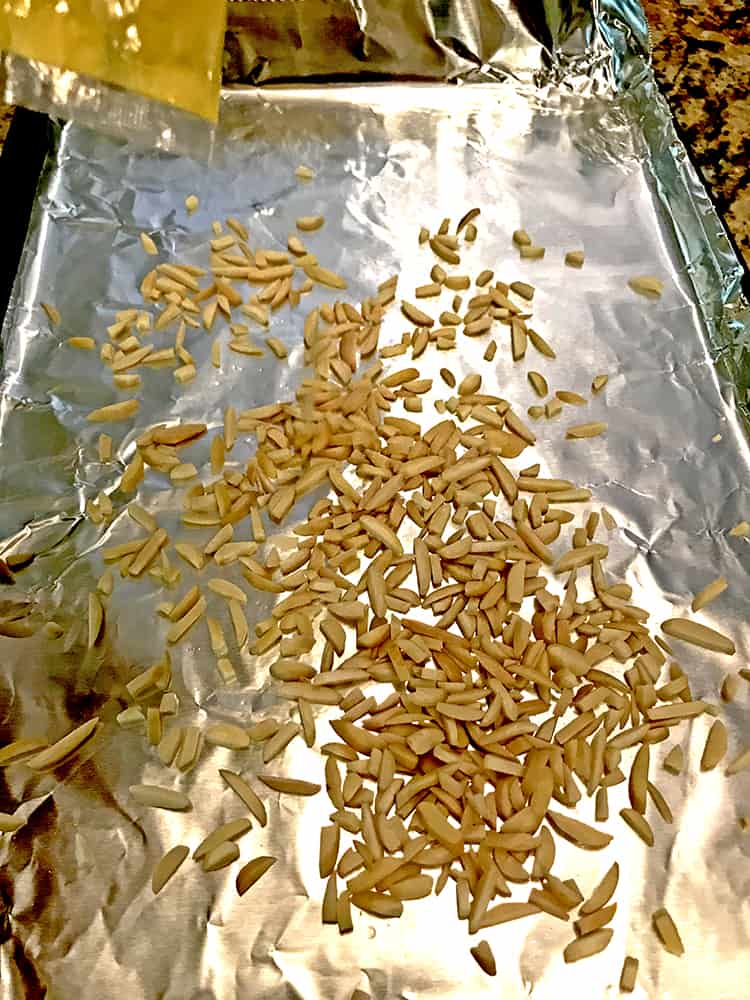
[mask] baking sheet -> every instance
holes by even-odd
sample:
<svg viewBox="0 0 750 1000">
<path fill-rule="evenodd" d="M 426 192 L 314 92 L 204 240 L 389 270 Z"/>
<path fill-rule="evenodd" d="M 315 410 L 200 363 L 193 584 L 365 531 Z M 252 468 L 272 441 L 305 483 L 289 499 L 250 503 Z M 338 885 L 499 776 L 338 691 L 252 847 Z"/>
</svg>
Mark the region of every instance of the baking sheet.
<svg viewBox="0 0 750 1000">
<path fill-rule="evenodd" d="M 83 518 L 85 500 L 115 486 L 120 469 L 99 466 L 88 411 L 113 399 L 97 358 L 64 347 L 69 335 L 91 335 L 101 342 L 116 310 L 128 306 L 147 267 L 137 234 L 147 229 L 183 261 L 204 262 L 212 219 L 234 215 L 247 223 L 255 243 L 283 247 L 296 215 L 323 212 L 327 226 L 307 240 L 324 263 L 346 275 L 354 302 L 397 269 L 404 291 L 425 279 L 433 260 L 415 241 L 418 228 L 482 205 L 480 236 L 467 258 L 473 272 L 489 265 L 502 280 L 528 279 L 536 285 L 535 325 L 559 352 L 554 364 L 534 355 L 513 366 L 501 326 L 495 363 L 481 362 L 484 343 L 462 341 L 460 353 L 425 355 L 421 367 L 431 375 L 447 360 L 457 376 L 481 369 L 485 387 L 526 407 L 534 401 L 524 371 L 535 367 L 556 387 L 586 392 L 594 373 L 609 372 L 610 384 L 585 415 L 609 421 L 607 437 L 583 443 L 564 441 L 564 427 L 581 419 L 578 411 L 536 427 L 542 471 L 586 484 L 619 521 L 609 564 L 634 587 L 633 602 L 650 609 L 654 623 L 685 610 L 693 593 L 721 571 L 731 587 L 702 619 L 734 635 L 742 663 L 747 658 L 747 541 L 726 534 L 747 513 L 748 447 L 732 403 L 733 385 L 716 371 L 711 351 L 737 347 L 721 336 L 742 332 L 731 257 L 720 242 L 697 238 L 707 221 L 690 215 L 696 192 L 683 168 L 659 175 L 668 154 L 648 132 L 648 113 L 635 99 L 552 106 L 520 95 L 511 84 L 454 87 L 389 84 L 224 93 L 224 135 L 212 165 L 142 151 L 71 124 L 63 128 L 45 174 L 5 327 L 0 444 L 0 531 L 6 549 L 41 552 L 6 600 L 27 596 L 66 625 L 84 617 L 84 596 L 101 571 L 100 549 L 138 533 L 114 491 L 118 515 L 106 533 Z M 276 853 L 281 861 L 243 900 L 235 895 L 232 871 L 206 876 L 187 863 L 161 896 L 151 896 L 152 864 L 174 843 L 196 844 L 215 824 L 243 813 L 216 773 L 221 766 L 257 772 L 259 755 L 207 748 L 199 767 L 178 779 L 197 807 L 185 816 L 134 810 L 127 786 L 167 776 L 139 737 L 110 726 L 60 781 L 15 767 L 2 772 L 1 810 L 21 808 L 29 823 L 0 846 L 5 929 L 0 968 L 7 997 L 73 997 L 94 980 L 97 992 L 145 997 L 348 998 L 356 986 L 380 1000 L 502 997 L 616 996 L 621 957 L 630 952 L 642 960 L 636 997 L 742 996 L 748 972 L 747 845 L 736 819 L 750 810 L 749 776 L 696 775 L 707 719 L 679 730 L 690 764 L 684 777 L 660 781 L 675 813 L 674 828 L 661 827 L 650 853 L 616 820 L 623 786 L 610 797 L 612 849 L 593 856 L 561 846 L 555 871 L 589 890 L 616 856 L 622 868 L 614 940 L 604 955 L 567 967 L 560 954 L 571 928 L 546 917 L 490 930 L 487 935 L 500 962 L 497 980 L 486 980 L 468 954 L 469 936 L 454 915 L 453 894 L 407 905 L 400 921 L 384 922 L 359 914 L 348 938 L 319 925 L 323 885 L 317 876 L 317 833 L 328 811 L 324 795 L 303 802 L 268 795 L 269 825 L 242 842 L 242 857 Z M 119 586 L 111 603 L 112 632 L 100 663 L 40 639 L 2 641 L 3 738 L 60 732 L 97 710 L 112 712 L 108 693 L 131 665 L 153 663 L 163 648 L 163 630 L 151 613 L 158 591 L 148 583 Z M 168 416 L 217 422 L 227 403 L 248 407 L 289 397 L 301 373 L 301 313 L 276 315 L 273 330 L 291 349 L 289 365 L 231 355 L 221 376 L 209 365 L 209 338 L 197 331 L 187 343 L 200 368 L 193 385 L 175 392 L 169 372 L 145 373 L 138 420 L 115 438 L 124 464 L 141 429 Z M 245 658 L 234 689 L 219 685 L 205 631 L 181 646 L 172 659 L 186 720 L 285 717 L 267 686 L 266 663 Z M 714 656 L 688 650 L 681 659 L 696 695 L 714 702 L 726 667 Z M 648 926 L 651 911 L 666 905 L 678 922 L 688 955 L 680 961 L 662 951 Z M 173 533 L 180 500 L 149 475 L 137 497 Z M 322 760 L 301 745 L 284 756 L 283 772 L 321 780 Z M 542 262 L 519 261 L 509 236 L 521 224 L 548 250 Z M 666 283 L 656 303 L 635 296 L 625 285 L 632 274 L 658 274 Z M 747 694 L 726 710 L 732 750 L 744 741 Z M 587 255 L 582 272 L 563 267 L 563 253 L 583 246 Z M 51 330 L 40 305 L 54 301 L 64 320 Z M 401 338 L 401 322 L 393 311 L 380 343 Z M 314 181 L 299 185 L 293 171 L 301 161 L 316 169 Z M 189 218 L 181 206 L 191 192 L 201 197 L 200 210 Z M 200 467 L 208 455 L 198 444 L 187 455 Z M 251 598 L 249 618 L 268 612 Z M 514 467 L 531 464 L 533 448 Z"/>
</svg>

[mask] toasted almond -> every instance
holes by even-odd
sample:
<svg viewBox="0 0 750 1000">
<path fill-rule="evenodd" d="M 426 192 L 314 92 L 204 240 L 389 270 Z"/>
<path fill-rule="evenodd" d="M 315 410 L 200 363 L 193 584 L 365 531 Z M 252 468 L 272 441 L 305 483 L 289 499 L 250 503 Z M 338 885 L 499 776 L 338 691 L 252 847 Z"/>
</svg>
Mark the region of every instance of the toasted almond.
<svg viewBox="0 0 750 1000">
<path fill-rule="evenodd" d="M 351 903 L 358 908 L 374 916 L 385 918 L 402 916 L 403 910 L 403 903 L 389 894 L 372 891 L 363 891 L 350 894 Z"/>
<path fill-rule="evenodd" d="M 214 847 L 206 854 L 203 860 L 203 867 L 204 871 L 209 872 L 220 870 L 237 860 L 240 855 L 240 849 L 238 845 L 232 841 L 226 840 Z"/>
<path fill-rule="evenodd" d="M 569 427 L 566 431 L 566 438 L 571 439 L 585 439 L 600 436 L 606 431 L 608 425 L 604 422 L 591 422 Z"/>
<path fill-rule="evenodd" d="M 650 757 L 648 744 L 644 744 L 638 750 L 631 767 L 629 779 L 629 794 L 631 805 L 637 812 L 645 815 L 646 810 L 648 777 Z"/>
<path fill-rule="evenodd" d="M 205 729 L 205 739 L 207 743 L 235 750 L 242 750 L 250 747 L 250 739 L 246 730 L 234 724 L 228 723 L 217 723 Z"/>
<path fill-rule="evenodd" d="M 391 550 L 398 557 L 403 556 L 403 548 L 397 536 L 387 523 L 369 515 L 362 515 L 360 518 L 360 523 L 365 531 L 373 538 L 380 542 L 384 547 Z"/>
<path fill-rule="evenodd" d="M 619 866 L 616 861 L 610 868 L 588 898 L 580 907 L 579 914 L 586 915 L 591 914 L 607 905 L 617 886 L 619 878 Z"/>
<path fill-rule="evenodd" d="M 732 760 L 727 767 L 725 773 L 727 776 L 731 776 L 744 770 L 750 768 L 750 746 Z"/>
<path fill-rule="evenodd" d="M 599 953 L 607 947 L 611 940 L 614 932 L 611 928 L 602 928 L 577 938 L 568 944 L 564 950 L 563 956 L 566 963 L 572 963 Z"/>
<path fill-rule="evenodd" d="M 663 766 L 666 770 L 673 774 L 677 775 L 682 772 L 684 764 L 684 756 L 681 746 L 674 746 L 664 759 Z"/>
<path fill-rule="evenodd" d="M 723 593 L 728 588 L 728 583 L 725 577 L 721 576 L 711 582 L 694 597 L 691 606 L 691 611 L 696 612 L 710 603 Z"/>
<path fill-rule="evenodd" d="M 90 738 L 96 730 L 99 720 L 97 715 L 77 727 L 60 740 L 31 757 L 25 760 L 26 766 L 36 771 L 50 770 L 57 766 L 80 749 Z"/>
<path fill-rule="evenodd" d="M 667 635 L 706 649 L 734 656 L 736 650 L 734 642 L 722 634 L 708 627 L 688 619 L 675 619 L 667 619 L 661 626 L 663 632 Z"/>
<path fill-rule="evenodd" d="M 490 946 L 486 940 L 482 940 L 476 945 L 470 948 L 470 953 L 485 974 L 492 977 L 496 976 L 496 962 Z"/>
<path fill-rule="evenodd" d="M 189 848 L 183 845 L 179 845 L 166 852 L 155 866 L 152 873 L 151 886 L 153 894 L 158 894 L 161 890 L 174 875 L 187 857 L 189 853 Z"/>
<path fill-rule="evenodd" d="M 719 720 L 715 720 L 709 731 L 701 758 L 700 767 L 702 771 L 712 770 L 719 764 L 726 754 L 728 743 L 727 731 L 723 723 Z"/>
<path fill-rule="evenodd" d="M 262 826 L 267 825 L 267 812 L 261 800 L 244 779 L 240 776 L 229 770 L 220 770 L 219 773 L 223 779 L 235 793 L 244 803 Z"/>
<path fill-rule="evenodd" d="M 636 293 L 643 296 L 651 298 L 657 298 L 661 297 L 664 287 L 664 282 L 654 276 L 636 276 L 628 280 L 629 287 Z"/>
<path fill-rule="evenodd" d="M 238 586 L 222 578 L 212 578 L 207 583 L 208 589 L 219 596 L 223 597 L 228 600 L 232 600 L 237 601 L 241 604 L 246 604 L 248 599 L 246 593 Z"/>
<path fill-rule="evenodd" d="M 87 416 L 87 420 L 91 422 L 115 422 L 128 419 L 138 412 L 140 405 L 139 399 L 130 399 L 105 406 L 90 412 Z"/>
<path fill-rule="evenodd" d="M 654 842 L 653 832 L 649 823 L 641 813 L 631 808 L 624 808 L 619 811 L 622 818 L 640 838 L 649 847 L 653 846 Z"/>
<path fill-rule="evenodd" d="M 580 847 L 596 850 L 606 847 L 612 840 L 611 835 L 603 833 L 573 818 L 548 809 L 547 816 L 552 826 L 561 836 Z"/>
<path fill-rule="evenodd" d="M 636 985 L 638 969 L 638 959 L 631 956 L 626 956 L 623 962 L 619 983 L 619 988 L 621 992 L 628 993 L 632 992 Z"/>
<path fill-rule="evenodd" d="M 199 860 L 207 856 L 218 846 L 228 841 L 235 841 L 251 830 L 251 821 L 243 817 L 225 823 L 219 826 L 200 843 L 193 853 L 193 860 Z"/>
<path fill-rule="evenodd" d="M 192 808 L 191 802 L 187 795 L 175 790 L 153 785 L 142 784 L 130 785 L 129 791 L 132 798 L 140 804 L 149 807 L 175 811 L 186 811 Z"/>
<path fill-rule="evenodd" d="M 300 796 L 311 796 L 316 794 L 321 791 L 321 786 L 318 784 L 298 779 L 263 774 L 259 774 L 258 777 L 266 786 L 279 793 Z"/>
<path fill-rule="evenodd" d="M 171 626 L 167 633 L 167 641 L 171 644 L 179 642 L 187 633 L 200 619 L 203 615 L 207 606 L 205 598 L 202 595 L 185 614 Z"/>
<path fill-rule="evenodd" d="M 0 833 L 13 833 L 22 827 L 25 821 L 20 817 L 9 814 L 8 813 L 0 812 Z"/>
<path fill-rule="evenodd" d="M 676 926 L 668 911 L 664 908 L 660 908 L 655 911 L 652 916 L 652 920 L 654 928 L 662 944 L 667 951 L 677 956 L 682 956 L 684 953 L 684 947 Z"/>
<path fill-rule="evenodd" d="M 740 679 L 738 675 L 732 674 L 727 674 L 722 682 L 721 691 L 721 697 L 724 702 L 730 703 L 735 700 L 740 690 Z"/>
<path fill-rule="evenodd" d="M 85 336 L 73 336 L 68 338 L 67 342 L 70 347 L 77 349 L 91 351 L 96 349 L 96 342 L 93 338 Z"/>
<path fill-rule="evenodd" d="M 290 722 L 281 726 L 275 734 L 268 739 L 263 748 L 263 762 L 268 763 L 280 754 L 300 732 L 300 727 L 295 723 Z"/>
<path fill-rule="evenodd" d="M 52 326 L 56 326 L 60 324 L 61 320 L 61 315 L 55 306 L 49 303 L 41 302 L 40 304 L 42 308 L 47 316 L 49 321 Z"/>
<path fill-rule="evenodd" d="M 150 235 L 142 231 L 139 236 L 143 250 L 149 255 L 156 256 L 159 252 L 158 248 Z"/>
<path fill-rule="evenodd" d="M 276 858 L 269 856 L 259 856 L 244 865 L 237 876 L 236 883 L 237 894 L 241 896 L 246 892 L 276 863 Z"/>
<path fill-rule="evenodd" d="M 318 230 L 323 226 L 325 221 L 322 216 L 304 216 L 296 219 L 296 227 L 301 231 L 306 232 L 310 232 Z"/>
<path fill-rule="evenodd" d="M 579 269 L 583 267 L 584 261 L 584 252 L 579 250 L 574 251 L 569 251 L 565 254 L 564 261 L 566 266 Z"/>
<path fill-rule="evenodd" d="M 527 375 L 528 380 L 535 393 L 541 398 L 543 398 L 548 395 L 549 389 L 546 379 L 539 373 L 535 371 L 529 371 Z"/>
</svg>

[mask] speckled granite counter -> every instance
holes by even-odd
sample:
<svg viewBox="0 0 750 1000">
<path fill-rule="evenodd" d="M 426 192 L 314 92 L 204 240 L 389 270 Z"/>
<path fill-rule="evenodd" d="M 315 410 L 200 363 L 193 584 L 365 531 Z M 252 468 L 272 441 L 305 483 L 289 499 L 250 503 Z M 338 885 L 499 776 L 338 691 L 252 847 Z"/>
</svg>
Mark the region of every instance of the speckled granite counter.
<svg viewBox="0 0 750 1000">
<path fill-rule="evenodd" d="M 746 261 L 750 267 L 750 14 L 747 0 L 715 0 L 710 5 L 698 0 L 643 0 L 651 27 L 656 75 L 675 116 L 693 160 L 701 171 L 722 216 L 733 235 Z M 12 113 L 10 109 L 0 106 L 0 146 L 5 137 Z"/>
<path fill-rule="evenodd" d="M 654 67 L 661 87 L 671 106 L 686 145 L 700 170 L 722 216 L 750 267 L 750 10 L 747 0 L 714 0 L 709 4 L 696 0 L 644 0 L 652 32 Z"/>
</svg>

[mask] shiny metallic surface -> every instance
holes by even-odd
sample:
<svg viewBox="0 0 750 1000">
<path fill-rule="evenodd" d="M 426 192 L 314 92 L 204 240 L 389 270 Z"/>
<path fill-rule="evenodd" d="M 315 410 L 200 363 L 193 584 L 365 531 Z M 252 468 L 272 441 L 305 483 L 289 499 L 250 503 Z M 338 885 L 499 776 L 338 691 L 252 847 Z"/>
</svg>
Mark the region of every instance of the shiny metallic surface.
<svg viewBox="0 0 750 1000">
<path fill-rule="evenodd" d="M 485 386 L 524 408 L 536 401 L 525 378 L 528 368 L 542 372 L 553 388 L 587 393 L 594 374 L 608 373 L 609 386 L 586 408 L 534 426 L 539 441 L 513 467 L 542 462 L 542 475 L 563 476 L 589 488 L 620 525 L 610 537 L 610 566 L 634 587 L 633 602 L 650 610 L 652 625 L 688 610 L 692 595 L 721 572 L 730 589 L 699 617 L 736 639 L 739 665 L 747 661 L 747 540 L 727 533 L 748 515 L 749 455 L 734 396 L 744 403 L 743 346 L 749 332 L 739 291 L 740 268 L 681 149 L 636 48 L 616 55 L 633 84 L 626 94 L 608 99 L 555 85 L 531 95 L 511 81 L 461 87 L 399 83 L 226 90 L 214 163 L 168 156 L 66 124 L 48 160 L 4 331 L 0 448 L 0 534 L 3 553 L 34 551 L 38 557 L 1 595 L 3 612 L 24 599 L 66 628 L 65 640 L 0 638 L 3 740 L 56 737 L 97 712 L 106 723 L 76 761 L 49 776 L 15 764 L 1 770 L 0 810 L 22 814 L 27 825 L 0 842 L 3 923 L 0 974 L 8 998 L 98 996 L 347 1000 L 356 987 L 381 1000 L 614 997 L 624 954 L 641 959 L 636 998 L 743 997 L 749 944 L 747 840 L 737 820 L 750 812 L 749 776 L 698 773 L 709 718 L 678 730 L 689 767 L 681 778 L 654 771 L 676 817 L 671 828 L 654 819 L 657 845 L 648 852 L 616 816 L 628 793 L 619 785 L 610 796 L 612 847 L 590 854 L 559 841 L 556 873 L 590 891 L 615 858 L 621 867 L 614 941 L 601 956 L 567 967 L 561 956 L 572 927 L 545 915 L 487 930 L 499 973 L 489 981 L 470 957 L 466 925 L 457 921 L 451 884 L 440 897 L 406 904 L 402 919 L 382 921 L 355 911 L 352 935 L 320 924 L 319 830 L 331 810 L 324 793 L 305 800 L 279 796 L 256 783 L 270 816 L 240 841 L 241 862 L 207 875 L 189 858 L 157 898 L 149 888 L 153 866 L 174 845 L 196 847 L 212 829 L 247 812 L 217 774 L 221 766 L 252 776 L 263 769 L 260 752 L 205 747 L 198 767 L 184 774 L 164 768 L 141 735 L 113 724 L 124 680 L 162 655 L 165 629 L 152 606 L 171 596 L 149 579 L 115 583 L 105 647 L 94 655 L 85 651 L 86 597 L 102 570 L 101 549 L 137 535 L 116 482 L 140 432 L 155 421 L 204 419 L 215 428 L 226 405 L 249 406 L 290 398 L 302 374 L 302 309 L 275 314 L 272 331 L 289 347 L 289 363 L 229 355 L 221 374 L 210 366 L 210 339 L 202 330 L 187 332 L 199 377 L 178 388 L 168 370 L 145 372 L 137 421 L 113 426 L 118 466 L 100 465 L 87 412 L 116 398 L 97 356 L 67 348 L 71 334 L 104 340 L 115 312 L 139 301 L 136 288 L 148 267 L 137 234 L 150 231 L 176 260 L 204 264 L 213 220 L 235 215 L 249 227 L 252 245 L 283 248 L 298 215 L 322 213 L 327 225 L 305 238 L 320 260 L 347 277 L 351 302 L 397 271 L 404 296 L 427 277 L 433 259 L 417 242 L 418 228 L 481 206 L 478 241 L 464 256 L 470 274 L 490 266 L 498 279 L 534 283 L 534 325 L 558 352 L 554 363 L 530 352 L 522 365 L 511 363 L 507 327 L 497 326 L 498 353 L 492 365 L 481 360 L 487 339 L 463 340 L 452 354 L 428 350 L 418 364 L 427 376 L 446 365 L 458 376 L 480 370 Z M 204 627 L 172 652 L 183 722 L 287 720 L 290 706 L 275 699 L 267 671 L 272 657 L 240 659 L 236 686 L 220 684 Z M 727 665 L 714 655 L 683 647 L 675 650 L 697 696 L 715 703 Z M 194 809 L 180 814 L 136 807 L 127 789 L 133 784 L 166 784 L 189 794 Z M 136 496 L 178 538 L 181 495 L 150 474 Z M 322 757 L 297 739 L 268 770 L 323 783 Z M 655 940 L 649 915 L 667 905 L 686 944 L 685 958 L 670 957 Z M 240 864 L 262 854 L 280 861 L 239 899 L 233 883 Z M 747 690 L 725 712 L 732 754 L 747 740 Z M 103 489 L 111 493 L 117 516 L 105 530 L 83 517 L 84 503 Z M 542 261 L 520 261 L 510 234 L 521 225 L 547 250 Z M 634 295 L 626 281 L 644 273 L 661 277 L 666 290 L 656 302 Z M 566 442 L 565 428 L 584 419 L 609 422 L 604 438 Z M 629 6 L 609 4 L 599 28 L 631 26 Z M 268 613 L 274 595 L 253 595 L 247 609 L 251 624 Z M 403 325 L 393 309 L 380 343 L 399 341 Z M 375 24 L 390 6 L 361 3 L 355 9 Z M 189 448 L 189 458 L 207 475 L 208 446 Z M 583 270 L 564 267 L 564 253 L 585 249 Z M 63 321 L 52 329 L 39 303 L 54 302 Z M 296 543 L 286 528 L 272 540 L 284 552 Z M 312 182 L 294 180 L 300 162 L 315 169 Z M 194 192 L 201 207 L 189 218 L 182 204 Z M 320 711 L 317 743 L 333 738 Z M 594 807 L 585 798 L 578 815 L 591 820 Z M 238 442 L 237 462 L 248 459 L 247 443 Z M 652 748 L 660 762 L 672 740 Z M 194 577 L 183 565 L 182 593 Z M 333 298 L 315 292 L 308 305 Z"/>
</svg>

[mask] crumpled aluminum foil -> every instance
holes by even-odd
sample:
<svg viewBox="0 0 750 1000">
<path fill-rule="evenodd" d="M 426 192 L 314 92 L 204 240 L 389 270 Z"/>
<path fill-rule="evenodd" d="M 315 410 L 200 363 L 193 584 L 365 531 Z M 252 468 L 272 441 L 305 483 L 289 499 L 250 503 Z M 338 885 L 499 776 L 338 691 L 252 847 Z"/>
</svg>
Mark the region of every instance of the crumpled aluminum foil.
<svg viewBox="0 0 750 1000">
<path fill-rule="evenodd" d="M 748 655 L 746 541 L 727 534 L 747 514 L 748 446 L 735 398 L 748 326 L 739 292 L 740 268 L 674 135 L 668 114 L 635 50 L 622 50 L 633 85 L 623 97 L 529 94 L 513 80 L 463 87 L 399 83 L 228 90 L 222 99 L 222 135 L 212 164 L 152 152 L 67 124 L 48 159 L 5 327 L 0 425 L 0 552 L 35 551 L 37 558 L 0 597 L 28 602 L 67 626 L 67 641 L 0 639 L 3 743 L 22 736 L 55 737 L 97 711 L 108 720 L 120 706 L 113 697 L 134 666 L 153 663 L 165 645 L 152 605 L 165 594 L 150 582 L 119 584 L 110 604 L 108 644 L 96 658 L 84 653 L 85 596 L 102 570 L 100 549 L 138 534 L 114 487 L 140 430 L 163 418 L 204 419 L 215 428 L 227 403 L 247 407 L 290 397 L 301 372 L 301 313 L 279 312 L 272 331 L 290 346 L 290 363 L 231 356 L 221 376 L 209 364 L 209 338 L 197 331 L 188 345 L 200 369 L 193 385 L 176 391 L 168 371 L 145 373 L 138 423 L 114 429 L 119 467 L 100 466 L 86 412 L 114 398 L 98 359 L 64 345 L 71 334 L 103 338 L 115 312 L 137 300 L 135 289 L 148 266 L 137 237 L 145 229 L 185 262 L 204 262 L 213 219 L 234 215 L 247 223 L 255 243 L 283 247 L 296 216 L 320 211 L 328 223 L 308 240 L 322 261 L 346 275 L 355 302 L 396 269 L 406 290 L 423 280 L 431 264 L 416 243 L 417 228 L 477 204 L 484 210 L 469 266 L 535 284 L 535 326 L 557 348 L 558 361 L 512 365 L 501 327 L 494 364 L 481 362 L 484 343 L 464 342 L 460 354 L 426 354 L 419 364 L 429 376 L 448 361 L 458 376 L 480 369 L 486 387 L 525 406 L 534 402 L 524 371 L 533 366 L 558 387 L 587 392 L 594 373 L 609 372 L 610 384 L 585 415 L 610 423 L 606 438 L 565 442 L 564 427 L 582 420 L 578 410 L 536 428 L 542 470 L 587 485 L 621 525 L 610 538 L 611 560 L 655 622 L 685 611 L 693 593 L 722 572 L 730 589 L 700 617 L 736 638 L 741 664 Z M 657 764 L 669 744 L 655 747 L 655 774 L 676 815 L 673 828 L 657 823 L 657 846 L 648 852 L 618 819 L 623 786 L 610 797 L 612 848 L 592 855 L 560 845 L 556 870 L 589 891 L 615 857 L 622 866 L 614 941 L 601 956 L 569 967 L 561 959 L 572 929 L 548 916 L 494 928 L 486 934 L 498 959 L 498 979 L 486 980 L 469 955 L 470 938 L 455 916 L 452 892 L 407 906 L 399 922 L 355 915 L 355 931 L 345 938 L 319 924 L 323 886 L 317 874 L 318 829 L 329 811 L 325 795 L 299 801 L 268 794 L 269 825 L 241 841 L 243 860 L 270 853 L 281 860 L 242 900 L 235 895 L 232 870 L 206 876 L 189 860 L 159 897 L 150 892 L 151 869 L 165 849 L 182 842 L 194 847 L 216 824 L 245 813 L 216 772 L 225 765 L 251 775 L 261 769 L 259 753 L 206 748 L 198 768 L 183 775 L 163 769 L 143 739 L 108 722 L 94 744 L 53 778 L 14 765 L 1 771 L 0 809 L 26 816 L 26 826 L 0 843 L 2 996 L 71 998 L 80 994 L 172 998 L 347 1000 L 357 986 L 379 1000 L 614 997 L 624 954 L 642 961 L 635 998 L 742 997 L 748 980 L 747 841 L 736 820 L 750 812 L 750 779 L 697 772 L 708 719 L 679 729 L 688 764 L 683 778 L 668 777 Z M 205 631 L 196 631 L 174 654 L 173 665 L 185 721 L 287 717 L 268 685 L 267 661 L 244 658 L 234 687 L 220 685 Z M 174 784 L 192 796 L 194 811 L 177 815 L 135 808 L 127 787 L 137 781 Z M 678 650 L 695 695 L 714 701 L 729 663 L 688 648 Z M 180 501 L 162 481 L 148 476 L 137 497 L 175 537 Z M 650 913 L 663 904 L 677 920 L 688 954 L 681 960 L 665 954 L 650 931 Z M 296 740 L 275 770 L 321 781 L 322 760 Z M 102 488 L 112 492 L 117 517 L 105 531 L 83 517 L 84 504 Z M 543 262 L 519 261 L 509 236 L 521 224 L 548 250 Z M 746 738 L 747 693 L 724 711 L 733 752 Z M 659 274 L 667 287 L 656 303 L 634 296 L 625 283 L 635 274 Z M 625 4 L 608 6 L 600 23 L 640 26 Z M 563 267 L 564 252 L 583 247 L 587 257 L 582 272 Z M 54 302 L 64 321 L 52 330 L 39 303 Z M 299 162 L 314 167 L 315 179 L 302 186 L 293 176 Z M 247 610 L 251 622 L 268 614 L 260 594 Z M 383 339 L 400 339 L 401 326 L 394 312 Z M 188 458 L 205 468 L 206 446 L 197 444 Z M 182 203 L 193 192 L 201 208 L 188 218 Z M 289 548 L 293 536 L 280 531 L 274 543 Z M 318 740 L 329 739 L 321 716 Z"/>
</svg>

